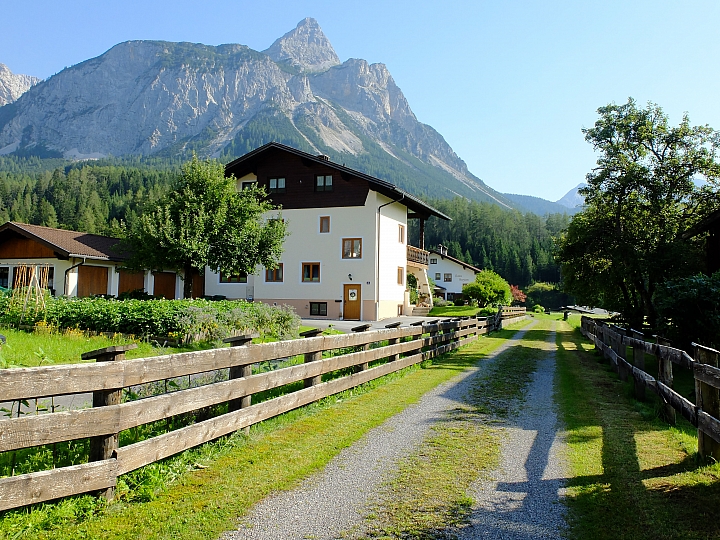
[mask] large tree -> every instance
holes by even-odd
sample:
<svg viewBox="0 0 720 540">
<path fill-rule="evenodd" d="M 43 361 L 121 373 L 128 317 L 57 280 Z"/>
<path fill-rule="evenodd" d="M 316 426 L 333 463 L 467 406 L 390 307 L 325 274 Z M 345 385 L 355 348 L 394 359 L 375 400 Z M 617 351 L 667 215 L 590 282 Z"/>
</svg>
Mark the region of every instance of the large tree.
<svg viewBox="0 0 720 540">
<path fill-rule="evenodd" d="M 581 303 L 600 306 L 621 312 L 632 325 L 641 325 L 645 318 L 654 327 L 657 316 L 654 297 L 658 286 L 669 279 L 689 275 L 702 266 L 701 248 L 697 240 L 684 240 L 681 234 L 716 206 L 720 166 L 717 162 L 718 134 L 708 126 L 691 126 L 686 114 L 677 127 L 670 126 L 667 117 L 658 105 L 652 103 L 640 109 L 631 98 L 625 105 L 611 104 L 598 110 L 600 117 L 593 127 L 583 130 L 586 139 L 600 155 L 595 169 L 587 175 L 588 187 L 580 191 L 585 197 L 586 209 L 575 216 L 558 241 L 557 258 L 561 264 L 565 288 Z"/>
<path fill-rule="evenodd" d="M 229 274 L 252 273 L 258 264 L 272 268 L 277 264 L 282 253 L 282 245 L 288 233 L 286 225 L 279 215 L 267 220 L 266 213 L 277 209 L 265 199 L 263 190 L 254 187 L 237 192 L 234 177 L 225 177 L 223 165 L 214 160 L 202 161 L 195 157 L 184 165 L 176 183 L 168 194 L 150 205 L 131 227 L 124 245 L 132 255 L 126 266 L 131 269 L 175 270 L 184 277 L 184 297 L 191 297 L 193 270 L 203 274 L 206 266 L 213 271 Z"/>
</svg>

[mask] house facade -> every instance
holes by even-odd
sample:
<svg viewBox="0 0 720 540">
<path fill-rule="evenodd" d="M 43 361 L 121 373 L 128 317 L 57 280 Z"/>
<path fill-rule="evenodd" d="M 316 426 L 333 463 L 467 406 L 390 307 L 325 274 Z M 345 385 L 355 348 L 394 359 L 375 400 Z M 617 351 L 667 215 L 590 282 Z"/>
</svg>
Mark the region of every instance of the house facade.
<svg viewBox="0 0 720 540">
<path fill-rule="evenodd" d="M 8 289 L 28 285 L 33 273 L 41 276 L 44 283 L 54 296 L 86 297 L 101 294 L 114 295 L 138 289 L 145 289 L 149 294 L 161 295 L 169 299 L 180 298 L 182 293 L 182 282 L 174 272 L 149 272 L 131 273 L 118 268 L 126 258 L 112 248 L 120 241 L 111 237 L 12 222 L 0 226 L 0 286 Z"/>
<path fill-rule="evenodd" d="M 439 245 L 437 249 L 429 251 L 429 258 L 428 273 L 435 283 L 435 295 L 443 298 L 447 300 L 452 300 L 462 296 L 462 288 L 465 284 L 473 282 L 477 273 L 482 271 L 478 268 L 448 255 L 446 247 Z"/>
<path fill-rule="evenodd" d="M 222 276 L 205 269 L 205 294 L 250 299 L 271 304 L 292 305 L 301 317 L 358 320 L 375 320 L 410 313 L 409 296 L 406 292 L 406 278 L 410 271 L 429 294 L 427 275 L 429 253 L 422 248 L 408 245 L 408 220 L 419 219 L 422 245 L 425 220 L 434 216 L 444 220 L 448 217 L 392 184 L 332 162 L 325 156 L 317 156 L 275 143 L 270 143 L 228 164 L 226 174 L 235 176 L 239 190 L 254 183 L 265 188 L 271 202 L 282 207 L 281 215 L 288 225 L 290 234 L 284 245 L 284 253 L 277 269 L 258 268 L 253 275 Z M 272 220 L 280 217 L 274 214 L 265 217 Z"/>
</svg>

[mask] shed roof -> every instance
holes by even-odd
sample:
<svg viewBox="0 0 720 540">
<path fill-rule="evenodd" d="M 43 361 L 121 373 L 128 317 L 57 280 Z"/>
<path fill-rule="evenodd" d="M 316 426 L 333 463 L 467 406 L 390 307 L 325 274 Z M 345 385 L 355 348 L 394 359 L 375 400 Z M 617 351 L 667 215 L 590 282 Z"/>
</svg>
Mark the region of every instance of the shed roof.
<svg viewBox="0 0 720 540">
<path fill-rule="evenodd" d="M 120 261 L 128 259 L 113 248 L 121 241 L 115 238 L 87 233 L 26 224 L 15 222 L 8 222 L 0 227 L 0 239 L 14 234 L 34 240 L 53 250 L 61 258 L 68 258 L 73 257 L 99 260 Z"/>
</svg>

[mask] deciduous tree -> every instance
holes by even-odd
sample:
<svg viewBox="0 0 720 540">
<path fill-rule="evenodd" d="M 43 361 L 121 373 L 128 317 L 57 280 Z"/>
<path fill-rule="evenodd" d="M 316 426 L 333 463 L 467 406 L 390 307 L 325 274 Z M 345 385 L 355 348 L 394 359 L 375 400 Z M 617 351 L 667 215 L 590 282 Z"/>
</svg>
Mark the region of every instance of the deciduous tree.
<svg viewBox="0 0 720 540">
<path fill-rule="evenodd" d="M 708 126 L 691 126 L 686 114 L 678 127 L 672 127 L 662 109 L 654 103 L 640 109 L 632 98 L 624 105 L 611 104 L 598 110 L 600 117 L 593 127 L 583 130 L 586 139 L 600 154 L 596 168 L 587 175 L 588 187 L 581 190 L 587 208 L 574 217 L 558 243 L 557 258 L 562 265 L 564 285 L 582 304 L 601 306 L 621 312 L 632 325 L 641 325 L 645 316 L 653 327 L 658 314 L 653 300 L 658 285 L 669 279 L 689 275 L 701 266 L 700 248 L 696 240 L 684 240 L 680 235 L 717 204 L 717 191 L 720 166 L 717 162 L 718 134 Z"/>
<path fill-rule="evenodd" d="M 235 274 L 242 272 L 252 273 L 259 264 L 272 268 L 278 263 L 287 233 L 286 225 L 279 216 L 267 220 L 265 215 L 276 208 L 263 198 L 265 192 L 255 187 L 237 192 L 235 178 L 225 178 L 223 165 L 213 160 L 201 161 L 195 157 L 185 164 L 176 184 L 168 194 L 149 206 L 135 222 L 122 245 L 133 255 L 126 266 L 131 269 L 174 270 L 182 274 L 184 281 L 184 297 L 191 297 L 193 269 L 203 274 L 206 266 L 216 272 Z"/>
<path fill-rule="evenodd" d="M 475 281 L 467 284 L 463 286 L 463 294 L 467 297 L 476 300 L 481 307 L 485 307 L 489 305 L 509 305 L 512 300 L 510 285 L 498 274 L 490 270 L 483 270 L 476 275 Z"/>
</svg>

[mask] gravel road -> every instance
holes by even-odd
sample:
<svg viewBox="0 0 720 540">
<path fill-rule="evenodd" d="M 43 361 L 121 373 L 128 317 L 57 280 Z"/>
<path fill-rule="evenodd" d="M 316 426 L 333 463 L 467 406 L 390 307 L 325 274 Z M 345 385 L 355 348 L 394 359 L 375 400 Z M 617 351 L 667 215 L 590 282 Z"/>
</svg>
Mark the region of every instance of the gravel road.
<svg viewBox="0 0 720 540">
<path fill-rule="evenodd" d="M 307 539 L 326 540 L 355 537 L 361 534 L 365 518 L 381 485 L 393 472 L 399 460 L 417 448 L 434 422 L 443 419 L 446 411 L 454 408 L 467 392 L 474 375 L 487 368 L 502 351 L 516 343 L 531 325 L 519 332 L 479 366 L 468 371 L 429 392 L 418 402 L 371 431 L 359 442 L 341 452 L 323 471 L 304 480 L 296 489 L 276 494 L 260 502 L 241 520 L 239 529 L 224 534 L 222 540 L 278 540 Z M 560 506 L 549 501 L 557 501 L 562 472 L 545 466 L 549 458 L 553 463 L 559 446 L 555 441 L 556 421 L 552 404 L 552 381 L 554 355 L 549 353 L 548 359 L 542 362 L 533 383 L 528 403 L 538 399 L 547 404 L 527 407 L 508 430 L 509 435 L 502 470 L 497 472 L 496 482 L 474 486 L 476 499 L 482 501 L 474 511 L 471 526 L 457 532 L 465 539 L 478 538 L 546 538 L 545 531 L 557 531 L 564 523 Z M 525 517 L 513 518 L 506 510 L 511 507 L 519 509 Z M 489 512 L 501 516 L 496 522 L 486 517 Z M 486 536 L 500 531 L 500 536 Z M 511 496 L 506 498 L 506 491 L 512 491 Z M 525 451 L 529 440 L 531 448 Z"/>
<path fill-rule="evenodd" d="M 476 502 L 469 526 L 458 532 L 458 540 L 490 539 L 519 540 L 561 538 L 561 532 L 565 525 L 564 506 L 559 502 L 564 493 L 564 480 L 567 476 L 564 443 L 560 433 L 553 397 L 553 381 L 555 365 L 555 332 L 552 331 L 546 344 L 548 355 L 539 364 L 518 415 L 508 423 L 505 429 L 507 434 L 502 446 L 502 461 L 499 469 L 490 474 L 492 481 L 478 482 L 471 487 L 471 494 Z"/>
</svg>

